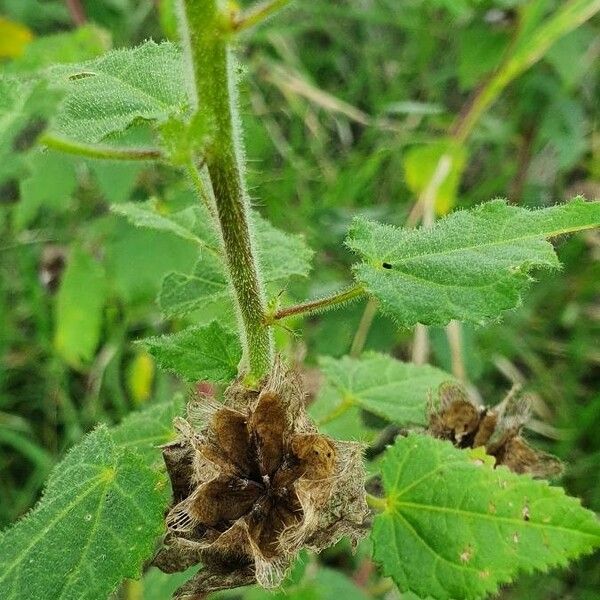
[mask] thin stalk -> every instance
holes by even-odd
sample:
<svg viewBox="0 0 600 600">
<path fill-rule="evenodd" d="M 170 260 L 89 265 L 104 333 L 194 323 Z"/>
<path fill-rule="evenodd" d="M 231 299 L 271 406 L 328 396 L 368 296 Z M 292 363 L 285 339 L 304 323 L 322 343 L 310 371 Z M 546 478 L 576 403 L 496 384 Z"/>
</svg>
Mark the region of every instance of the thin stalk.
<svg viewBox="0 0 600 600">
<path fill-rule="evenodd" d="M 200 172 L 200 167 L 195 165 L 193 159 L 190 158 L 190 161 L 185 165 L 185 169 L 199 197 L 211 216 L 216 218 L 216 209 L 214 203 Z"/>
<path fill-rule="evenodd" d="M 73 154 L 90 158 L 120 161 L 146 161 L 162 159 L 163 155 L 160 149 L 156 148 L 119 148 L 103 145 L 92 145 L 82 143 L 45 133 L 39 139 L 39 143 L 53 149 L 70 154 Z"/>
<path fill-rule="evenodd" d="M 276 321 L 293 316 L 300 315 L 309 315 L 325 311 L 333 308 L 366 295 L 366 292 L 362 286 L 357 285 L 323 298 L 306 302 L 281 309 L 277 311 L 272 315 L 265 317 L 265 322 L 269 325 Z"/>
<path fill-rule="evenodd" d="M 378 302 L 376 298 L 370 297 L 367 303 L 357 329 L 354 336 L 350 352 L 350 356 L 353 358 L 358 358 L 361 354 L 364 348 L 368 334 L 378 309 Z"/>
<path fill-rule="evenodd" d="M 485 113 L 512 81 L 541 59 L 556 41 L 589 19 L 600 10 L 600 0 L 572 0 L 563 4 L 561 8 L 548 18 L 531 33 L 524 31 L 522 24 L 510 44 L 498 68 L 486 78 L 456 119 L 450 129 L 450 135 L 455 142 L 462 146 L 466 145 L 475 127 Z M 431 226 L 435 218 L 433 203 L 440 187 L 450 172 L 449 165 L 444 164 L 448 157 L 443 155 L 439 160 L 429 185 L 418 200 L 409 217 L 409 224 L 414 225 L 419 218 L 423 219 L 424 226 Z M 461 325 L 453 322 L 447 328 L 447 335 L 452 354 L 453 372 L 458 377 L 464 379 L 466 374 L 462 358 Z M 415 334 L 413 349 L 413 361 L 419 365 L 426 361 L 429 349 L 427 329 L 418 324 Z"/>
<path fill-rule="evenodd" d="M 269 17 L 290 3 L 290 0 L 265 0 L 267 1 L 256 4 L 240 14 L 235 16 L 233 21 L 232 26 L 235 31 L 241 31 L 252 27 L 261 23 Z"/>
<path fill-rule="evenodd" d="M 375 496 L 371 494 L 367 493 L 366 496 L 367 505 L 372 509 L 378 512 L 384 512 L 388 507 L 386 499 Z"/>
<path fill-rule="evenodd" d="M 193 107 L 198 111 L 209 133 L 204 155 L 206 167 L 210 176 L 216 207 L 216 215 L 222 237 L 227 269 L 235 300 L 243 352 L 242 368 L 248 385 L 253 385 L 269 371 L 273 360 L 273 339 L 271 330 L 264 325 L 265 299 L 262 282 L 257 265 L 248 216 L 249 203 L 245 187 L 241 151 L 234 65 L 229 43 L 230 15 L 219 9 L 220 3 L 215 0 L 178 0 L 180 33 L 183 45 L 190 99 Z"/>
<path fill-rule="evenodd" d="M 466 369 L 463 358 L 462 329 L 461 323 L 453 319 L 446 327 L 446 335 L 450 349 L 451 357 L 452 373 L 459 381 L 467 381 L 467 376 Z"/>
<path fill-rule="evenodd" d="M 84 25 L 86 22 L 86 17 L 85 10 L 80 0 L 66 0 L 66 4 L 69 11 L 71 17 L 75 25 L 80 26 Z"/>
<path fill-rule="evenodd" d="M 460 143 L 466 142 L 473 129 L 487 109 L 493 104 L 503 90 L 516 78 L 541 59 L 555 42 L 600 11 L 600 0 L 573 0 L 567 2 L 542 24 L 531 34 L 518 30 L 516 37 L 510 45 L 501 64 L 491 76 L 487 78 L 467 106 L 466 110 L 456 121 L 451 129 L 452 137 Z"/>
</svg>

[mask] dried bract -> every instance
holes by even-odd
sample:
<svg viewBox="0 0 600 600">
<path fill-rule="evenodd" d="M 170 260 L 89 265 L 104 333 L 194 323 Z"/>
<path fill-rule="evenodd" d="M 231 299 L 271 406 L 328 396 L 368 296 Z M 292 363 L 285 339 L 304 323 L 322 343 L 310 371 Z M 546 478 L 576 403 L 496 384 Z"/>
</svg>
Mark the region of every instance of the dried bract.
<svg viewBox="0 0 600 600">
<path fill-rule="evenodd" d="M 306 415 L 303 394 L 298 377 L 278 364 L 260 391 L 248 391 L 235 382 L 226 392 L 224 405 L 207 398 L 200 398 L 188 407 L 188 420 L 177 419 L 178 439 L 162 448 L 173 491 L 173 505 L 166 517 L 168 533 L 154 563 L 166 572 L 181 571 L 201 561 L 203 566 L 199 573 L 175 594 L 178 599 L 200 597 L 207 592 L 257 582 L 266 587 L 278 586 L 299 549 L 305 546 L 318 552 L 347 534 L 355 543 L 363 534 L 368 511 L 365 498 L 361 448 L 358 444 L 336 441 L 319 434 Z"/>
<path fill-rule="evenodd" d="M 521 434 L 521 430 L 529 418 L 530 411 L 529 400 L 525 397 L 519 396 L 516 389 L 511 391 L 504 400 L 492 409 L 476 405 L 458 385 L 451 383 L 443 383 L 438 390 L 439 404 L 430 408 L 428 432 L 434 437 L 451 441 L 456 446 L 462 448 L 473 448 L 485 446 L 487 454 L 495 457 L 497 466 L 502 465 L 517 473 L 526 473 L 536 477 L 549 477 L 559 475 L 562 471 L 562 465 L 558 458 L 530 447 Z"/>
</svg>

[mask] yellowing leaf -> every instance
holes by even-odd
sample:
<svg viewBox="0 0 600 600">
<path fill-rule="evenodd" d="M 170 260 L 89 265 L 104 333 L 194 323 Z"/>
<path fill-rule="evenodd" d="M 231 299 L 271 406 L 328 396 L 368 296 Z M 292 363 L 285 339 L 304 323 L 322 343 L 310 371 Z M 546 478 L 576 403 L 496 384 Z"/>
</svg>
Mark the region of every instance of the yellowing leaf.
<svg viewBox="0 0 600 600">
<path fill-rule="evenodd" d="M 439 141 L 434 144 L 414 146 L 406 152 L 404 159 L 404 166 L 406 182 L 409 188 L 418 197 L 429 189 L 434 195 L 435 206 L 437 214 L 443 215 L 449 212 L 456 204 L 456 196 L 461 176 L 466 163 L 466 151 L 463 147 L 451 141 Z"/>
<path fill-rule="evenodd" d="M 12 58 L 21 56 L 29 42 L 33 39 L 33 35 L 30 29 L 20 23 L 12 21 L 4 17 L 0 16 L 0 58 Z"/>
<path fill-rule="evenodd" d="M 128 367 L 127 374 L 127 388 L 135 404 L 141 404 L 147 401 L 151 397 L 155 371 L 155 366 L 154 361 L 149 353 L 143 351 L 139 353 L 133 358 Z"/>
</svg>

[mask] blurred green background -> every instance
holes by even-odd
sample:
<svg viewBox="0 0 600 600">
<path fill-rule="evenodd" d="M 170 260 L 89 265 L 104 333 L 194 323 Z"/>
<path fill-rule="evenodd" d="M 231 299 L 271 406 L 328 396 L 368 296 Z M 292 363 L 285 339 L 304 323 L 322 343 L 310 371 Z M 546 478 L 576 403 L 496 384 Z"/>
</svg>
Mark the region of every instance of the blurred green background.
<svg viewBox="0 0 600 600">
<path fill-rule="evenodd" d="M 361 214 L 401 225 L 407 220 L 440 152 L 451 152 L 461 167 L 437 195 L 438 214 L 501 196 L 526 207 L 550 205 L 583 193 L 588 199 L 600 198 L 600 17 L 592 17 L 550 45 L 536 32 L 570 2 L 530 0 L 314 0 L 298 2 L 254 31 L 243 34 L 239 49 L 242 65 L 241 100 L 250 190 L 254 205 L 279 228 L 304 235 L 316 253 L 311 281 L 297 281 L 284 292 L 288 301 L 321 295 L 348 283 L 351 257 L 342 242 L 353 215 Z M 168 234 L 137 229 L 109 211 L 110 204 L 153 198 L 171 211 L 192 201 L 185 177 L 171 168 L 149 164 L 97 162 L 30 147 L 36 124 L 19 139 L 25 159 L 18 172 L 0 166 L 0 527 L 6 527 L 36 502 L 49 471 L 69 447 L 98 422 L 114 423 L 141 406 L 170 399 L 183 385 L 155 368 L 152 358 L 133 342 L 147 335 L 179 329 L 187 323 L 163 320 L 154 301 L 165 273 L 191 270 L 197 253 L 189 243 Z M 463 330 L 463 358 L 468 378 L 486 403 L 495 404 L 516 380 L 534 397 L 534 416 L 527 436 L 568 463 L 562 483 L 587 506 L 600 512 L 600 233 L 590 232 L 556 242 L 565 272 L 539 275 L 522 306 L 500 322 Z M 23 74 L 57 62 L 82 62 L 113 48 L 134 45 L 148 38 L 177 40 L 170 0 L 0 0 L 0 71 Z M 284 593 L 291 598 L 401 598 L 374 570 L 363 547 L 353 556 L 343 544 L 319 557 L 302 557 Z M 319 355 L 347 355 L 364 307 L 356 303 L 340 311 L 293 324 L 296 333 L 278 330 L 281 351 L 312 366 Z M 566 570 L 526 578 L 501 593 L 505 599 L 600 599 L 600 566 L 594 556 Z M 391 322 L 376 316 L 365 345 L 410 361 L 413 332 L 397 330 Z M 460 127 L 494 76 L 521 59 L 521 69 L 462 136 Z M 142 584 L 132 583 L 119 593 L 129 599 L 162 600 L 177 584 L 151 569 Z M 431 362 L 451 371 L 451 356 L 444 330 L 431 331 Z M 270 598 L 268 593 L 251 589 L 245 598 Z"/>
</svg>

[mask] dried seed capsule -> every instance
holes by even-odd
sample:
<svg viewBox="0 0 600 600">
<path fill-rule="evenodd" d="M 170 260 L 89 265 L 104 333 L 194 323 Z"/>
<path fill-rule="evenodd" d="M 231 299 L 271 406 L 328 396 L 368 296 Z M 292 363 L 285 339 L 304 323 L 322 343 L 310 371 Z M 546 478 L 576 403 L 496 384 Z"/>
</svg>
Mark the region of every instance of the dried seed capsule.
<svg viewBox="0 0 600 600">
<path fill-rule="evenodd" d="M 234 383 L 226 392 L 226 405 L 221 405 L 204 398 L 189 408 L 192 422 L 201 414 L 208 425 L 197 431 L 188 421 L 177 420 L 180 438 L 162 449 L 173 487 L 173 505 L 166 518 L 168 531 L 164 545 L 155 559 L 155 564 L 167 572 L 184 569 L 201 561 L 205 567 L 180 590 L 176 598 L 185 598 L 215 590 L 257 582 L 267 587 L 278 585 L 298 551 L 305 546 L 319 551 L 347 535 L 355 542 L 363 535 L 368 511 L 365 498 L 361 447 L 357 444 L 332 440 L 318 433 L 306 415 L 300 379 L 278 363 L 258 395 Z"/>
</svg>

